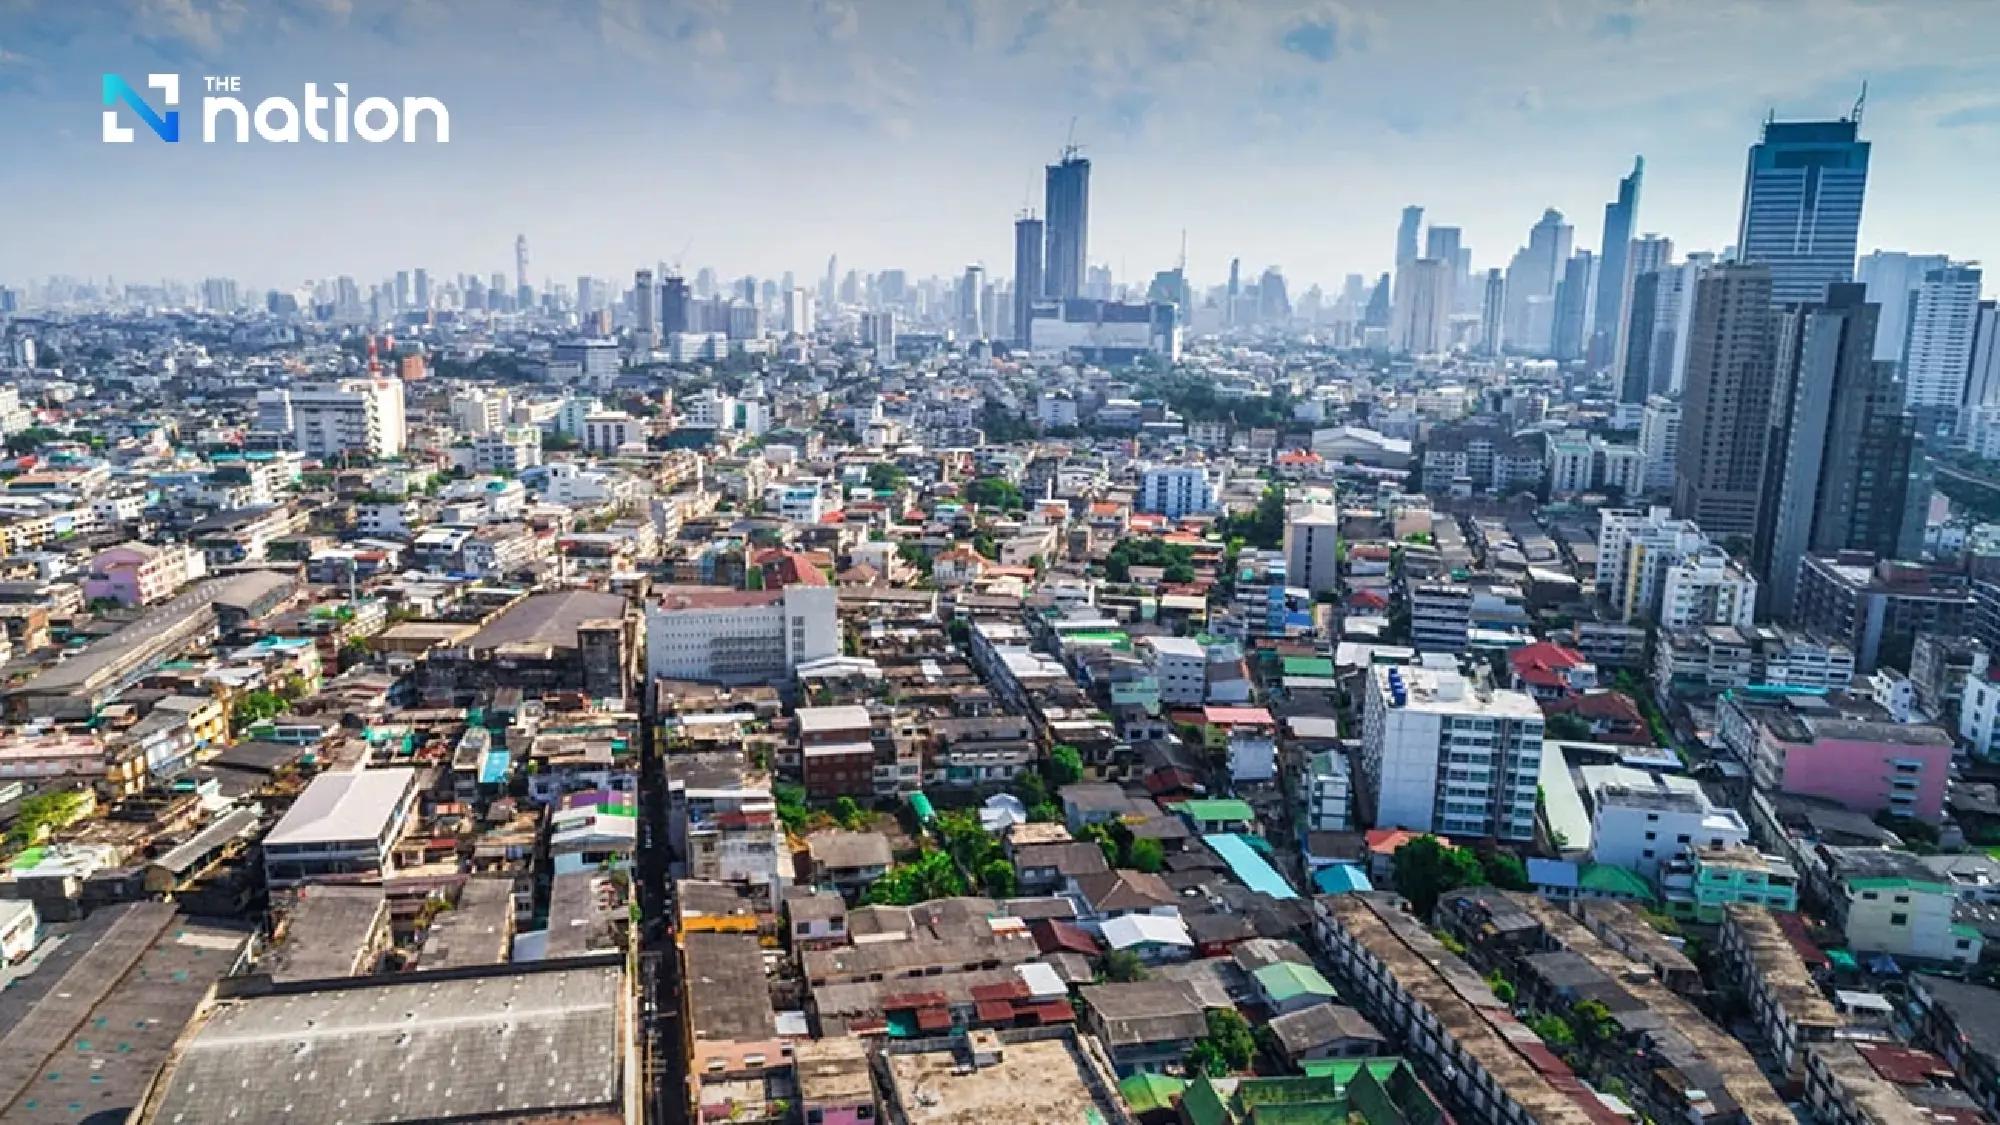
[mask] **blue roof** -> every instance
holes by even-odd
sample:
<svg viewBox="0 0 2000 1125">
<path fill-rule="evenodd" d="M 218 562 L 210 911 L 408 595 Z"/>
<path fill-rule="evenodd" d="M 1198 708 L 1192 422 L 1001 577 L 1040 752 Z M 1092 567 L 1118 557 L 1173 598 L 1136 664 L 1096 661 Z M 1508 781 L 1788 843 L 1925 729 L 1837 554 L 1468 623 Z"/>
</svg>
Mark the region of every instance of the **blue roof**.
<svg viewBox="0 0 2000 1125">
<path fill-rule="evenodd" d="M 1204 841 L 1220 856 L 1239 880 L 1251 889 L 1270 895 L 1274 899 L 1286 900 L 1296 898 L 1298 892 L 1238 834 L 1210 834 L 1203 837 Z"/>
<path fill-rule="evenodd" d="M 479 784 L 497 785 L 505 782 L 511 768 L 511 753 L 504 749 L 494 749 L 486 752 L 482 758 L 479 773 Z"/>
<path fill-rule="evenodd" d="M 1576 862 L 1538 858 L 1530 858 L 1525 861 L 1527 876 L 1531 885 L 1538 887 L 1548 886 L 1573 889 L 1579 886 L 1579 871 Z"/>
<path fill-rule="evenodd" d="M 1355 865 L 1341 863 L 1322 868 L 1314 874 L 1313 880 L 1317 892 L 1324 894 L 1360 893 L 1374 891 L 1372 883 L 1364 871 Z"/>
</svg>

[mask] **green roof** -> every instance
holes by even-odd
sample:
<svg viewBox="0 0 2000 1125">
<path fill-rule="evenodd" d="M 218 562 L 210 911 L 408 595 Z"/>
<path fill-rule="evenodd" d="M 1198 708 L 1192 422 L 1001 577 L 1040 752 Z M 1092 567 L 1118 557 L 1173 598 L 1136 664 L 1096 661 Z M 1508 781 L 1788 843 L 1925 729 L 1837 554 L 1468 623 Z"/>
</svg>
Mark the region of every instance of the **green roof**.
<svg viewBox="0 0 2000 1125">
<path fill-rule="evenodd" d="M 1653 889 L 1645 879 L 1631 870 L 1607 864 L 1589 863 L 1582 866 L 1579 873 L 1579 886 L 1582 890 L 1629 898 L 1649 903 L 1655 900 Z"/>
<path fill-rule="evenodd" d="M 1333 677 L 1335 673 L 1334 663 L 1330 659 L 1314 657 L 1285 657 L 1282 662 L 1283 673 L 1288 676 L 1321 677 Z"/>
<path fill-rule="evenodd" d="M 1287 961 L 1280 961 L 1257 970 L 1252 974 L 1261 988 L 1273 1001 L 1281 1003 L 1307 995 L 1331 999 L 1337 997 L 1337 991 L 1314 966 Z"/>
<path fill-rule="evenodd" d="M 1386 1082 L 1405 1063 L 1401 1057 L 1378 1057 L 1363 1059 L 1344 1058 L 1336 1059 L 1306 1060 L 1301 1063 L 1301 1068 L 1308 1077 L 1324 1078 L 1331 1077 L 1344 1086 L 1353 1081 L 1354 1077 L 1364 1069 L 1377 1080 Z"/>
<path fill-rule="evenodd" d="M 1239 799 L 1215 799 L 1198 799 L 1181 802 L 1177 807 L 1187 815 L 1198 821 L 1255 821 L 1254 811 L 1248 803 Z"/>
<path fill-rule="evenodd" d="M 1119 1083 L 1120 1094 L 1133 1111 L 1142 1114 L 1158 1110 L 1171 1111 L 1188 1085 L 1186 1081 L 1160 1074 L 1139 1073 Z"/>
</svg>

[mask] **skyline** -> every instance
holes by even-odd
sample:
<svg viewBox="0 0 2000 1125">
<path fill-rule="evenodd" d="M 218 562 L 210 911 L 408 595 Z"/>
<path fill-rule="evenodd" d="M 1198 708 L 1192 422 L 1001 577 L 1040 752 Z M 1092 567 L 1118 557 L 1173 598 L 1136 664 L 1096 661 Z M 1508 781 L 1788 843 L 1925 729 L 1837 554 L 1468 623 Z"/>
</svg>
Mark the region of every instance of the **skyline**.
<svg viewBox="0 0 2000 1125">
<path fill-rule="evenodd" d="M 1885 248 L 2000 261 L 2000 229 L 1983 214 L 1980 186 L 2000 175 L 2000 50 L 1982 43 L 1973 5 L 1737 4 L 1692 15 L 1649 3 L 1556 2 L 1434 21 L 1424 11 L 1338 4 L 1201 5 L 802 2 L 778 13 L 714 0 L 656 5 L 610 0 L 561 7 L 297 0 L 250 8 L 230 0 L 140 0 L 131 32 L 93 6 L 0 0 L 0 145 L 31 156 L 0 169 L 0 189 L 23 216 L 0 272 L 13 282 L 41 276 L 236 277 L 259 289 L 342 273 L 369 279 L 421 264 L 439 272 L 510 270 L 516 233 L 536 248 L 532 279 L 619 278 L 662 259 L 769 277 L 790 270 L 810 279 L 831 253 L 847 267 L 950 277 L 976 262 L 998 277 L 1012 271 L 1013 220 L 1024 205 L 1040 208 L 1043 166 L 1058 159 L 1070 122 L 1092 167 L 1090 257 L 1133 283 L 1175 263 L 1185 228 L 1192 279 L 1212 285 L 1238 257 L 1252 273 L 1277 265 L 1299 290 L 1390 269 L 1400 208 L 1423 205 L 1427 222 L 1460 227 L 1477 269 L 1504 265 L 1546 206 L 1563 211 L 1580 248 L 1601 249 L 1600 212 L 1637 155 L 1647 162 L 1637 235 L 1660 232 L 1684 250 L 1721 250 L 1733 241 L 1745 158 L 1769 109 L 1781 119 L 1835 119 L 1870 82 L 1864 137 L 1876 146 L 1860 251 Z M 295 94 L 304 81 L 352 81 L 358 91 L 442 98 L 453 110 L 449 147 L 102 146 L 95 131 L 102 71 L 242 75 L 247 95 Z M 1685 58 L 1710 60 L 1691 81 Z"/>
</svg>

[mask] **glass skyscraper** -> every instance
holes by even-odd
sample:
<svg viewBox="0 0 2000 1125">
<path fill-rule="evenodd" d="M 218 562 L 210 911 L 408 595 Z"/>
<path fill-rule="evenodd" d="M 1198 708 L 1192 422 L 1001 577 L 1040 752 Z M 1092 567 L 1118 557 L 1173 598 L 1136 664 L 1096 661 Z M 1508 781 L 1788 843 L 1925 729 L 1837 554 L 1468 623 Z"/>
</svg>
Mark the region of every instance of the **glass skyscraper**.
<svg viewBox="0 0 2000 1125">
<path fill-rule="evenodd" d="M 1765 122 L 1761 141 L 1749 150 L 1736 253 L 1737 261 L 1767 265 L 1771 273 L 1773 302 L 1784 304 L 1824 300 L 1828 285 L 1852 281 L 1871 145 L 1858 139 L 1859 117 L 1827 122 Z"/>
<path fill-rule="evenodd" d="M 1075 154 L 1075 149 L 1066 149 L 1061 162 L 1046 167 L 1045 192 L 1046 253 L 1044 263 L 1044 294 L 1053 299 L 1073 299 L 1082 295 L 1087 261 L 1087 233 L 1090 161 Z"/>
</svg>

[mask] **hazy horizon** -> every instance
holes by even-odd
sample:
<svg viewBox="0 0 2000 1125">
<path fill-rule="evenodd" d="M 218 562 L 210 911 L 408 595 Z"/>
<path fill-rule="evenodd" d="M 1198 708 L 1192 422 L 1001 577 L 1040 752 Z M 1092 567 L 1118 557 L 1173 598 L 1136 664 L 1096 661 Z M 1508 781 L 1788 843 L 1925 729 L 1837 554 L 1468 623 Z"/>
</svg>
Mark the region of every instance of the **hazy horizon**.
<svg viewBox="0 0 2000 1125">
<path fill-rule="evenodd" d="M 519 0 L 136 0 L 132 3 L 0 0 L 0 191 L 10 218 L 0 282 L 64 274 L 134 280 L 228 275 L 258 289 L 346 273 L 368 283 L 401 269 L 512 274 L 514 235 L 527 234 L 533 280 L 570 284 L 579 273 L 622 281 L 656 259 L 811 282 L 835 253 L 843 268 L 951 275 L 973 261 L 1008 276 L 1015 213 L 1041 204 L 1042 166 L 1056 157 L 1070 128 L 1092 162 L 1090 257 L 1131 282 L 1174 264 L 1186 229 L 1191 278 L 1217 284 L 1237 256 L 1250 276 L 1276 264 L 1299 291 L 1389 269 L 1401 207 L 1423 204 L 1427 222 L 1461 227 L 1477 268 L 1502 266 L 1546 206 L 1563 210 L 1581 248 L 1599 249 L 1603 208 L 1637 154 L 1647 161 L 1637 232 L 1671 236 L 1678 250 L 1720 250 L 1734 238 L 1744 159 L 1767 110 L 1789 119 L 1841 117 L 1869 81 L 1863 135 L 1874 147 L 1860 246 L 2000 260 L 1989 184 L 2000 180 L 2000 44 L 1988 5 L 1852 1 L 1680 5 L 1576 0 L 1501 5 L 923 0 L 902 3 L 580 0 L 543 6 Z M 101 74 L 181 73 L 184 116 L 198 119 L 201 75 L 241 74 L 247 100 L 346 80 L 356 96 L 438 96 L 451 107 L 451 145 L 303 145 L 103 144 L 98 135 Z"/>
</svg>

